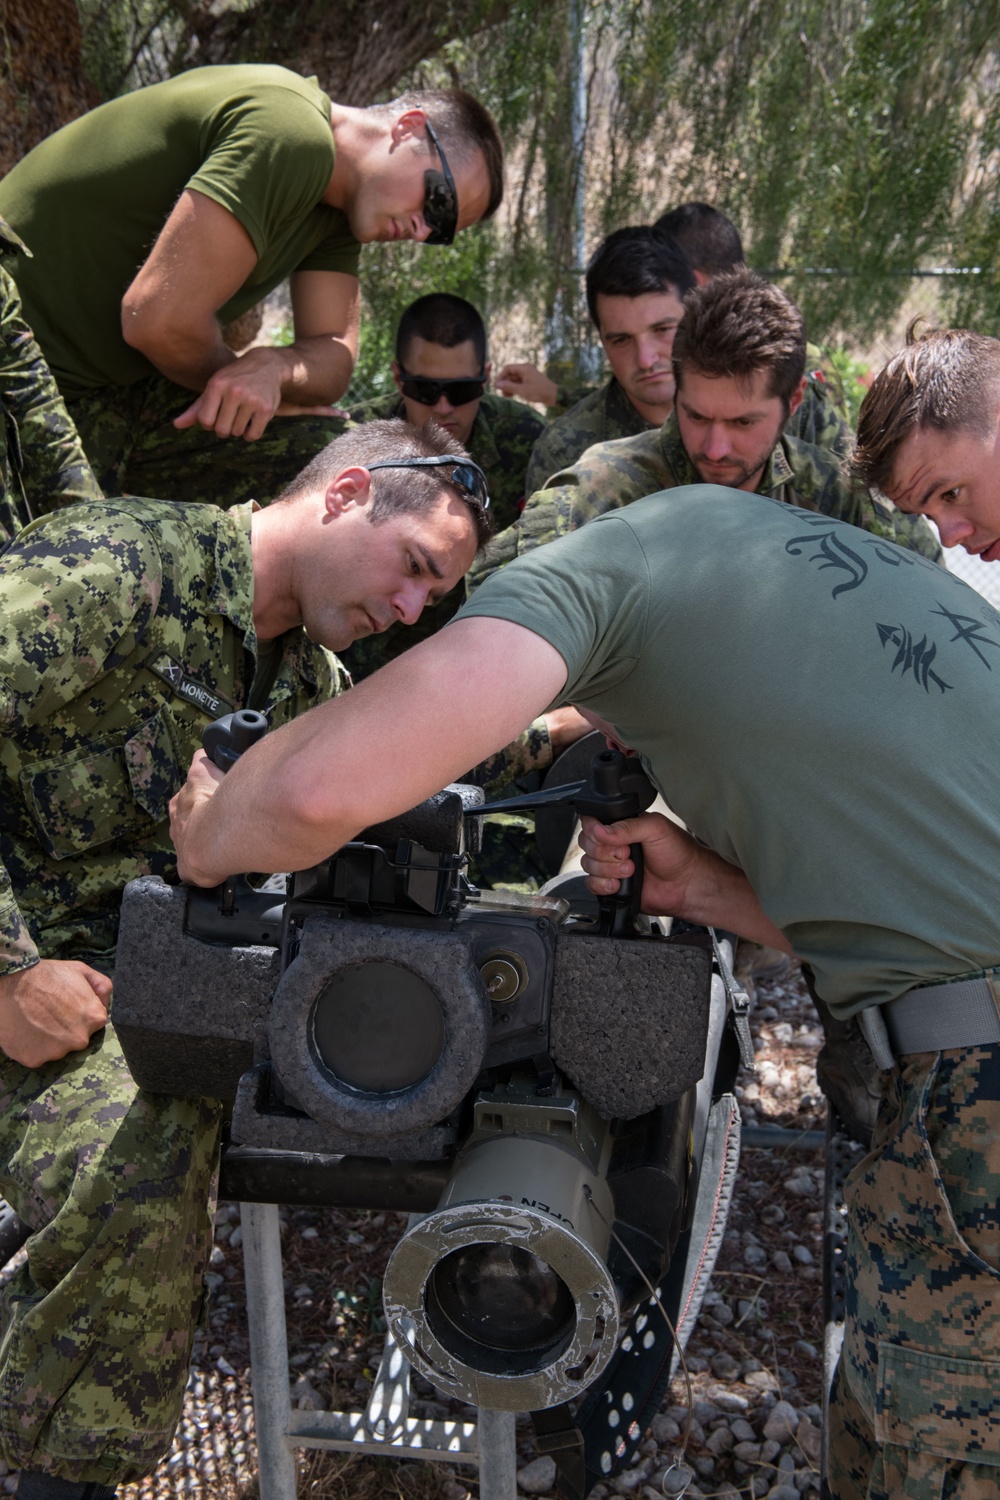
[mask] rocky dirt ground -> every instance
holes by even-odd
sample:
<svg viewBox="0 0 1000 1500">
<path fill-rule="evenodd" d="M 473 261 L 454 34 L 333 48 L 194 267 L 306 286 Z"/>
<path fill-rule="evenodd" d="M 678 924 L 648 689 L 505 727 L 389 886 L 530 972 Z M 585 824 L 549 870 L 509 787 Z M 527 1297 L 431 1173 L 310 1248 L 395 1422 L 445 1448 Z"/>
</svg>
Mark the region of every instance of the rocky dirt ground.
<svg viewBox="0 0 1000 1500">
<path fill-rule="evenodd" d="M 823 1151 L 745 1147 L 726 1237 L 703 1312 L 686 1352 L 693 1400 L 686 1454 L 680 1454 L 690 1404 L 683 1378 L 676 1380 L 633 1466 L 617 1479 L 592 1491 L 596 1500 L 619 1494 L 655 1500 L 686 1490 L 688 1497 L 733 1496 L 818 1500 L 822 1370 L 821 1253 L 823 1222 Z M 380 1277 L 404 1219 L 392 1214 L 290 1208 L 282 1212 L 293 1405 L 363 1409 L 381 1350 Z M 225 1203 L 218 1211 L 208 1326 L 198 1339 L 182 1422 L 172 1451 L 149 1480 L 121 1491 L 122 1500 L 172 1500 L 176 1497 L 253 1500 L 257 1493 L 239 1208 Z M 824 1127 L 825 1109 L 812 1066 L 822 1039 L 818 1021 L 796 969 L 777 981 L 759 985 L 752 1023 L 758 1055 L 757 1076 L 744 1075 L 739 1093 L 745 1123 L 815 1131 Z M 298 1494 L 317 1500 L 467 1500 L 479 1493 L 475 1469 L 316 1452 L 302 1452 Z M 519 1426 L 519 1495 L 553 1495 L 553 1460 L 536 1456 L 529 1423 Z M 419 1416 L 472 1415 L 416 1377 L 411 1409 Z M 13 1491 L 16 1476 L 0 1476 L 0 1486 Z"/>
</svg>

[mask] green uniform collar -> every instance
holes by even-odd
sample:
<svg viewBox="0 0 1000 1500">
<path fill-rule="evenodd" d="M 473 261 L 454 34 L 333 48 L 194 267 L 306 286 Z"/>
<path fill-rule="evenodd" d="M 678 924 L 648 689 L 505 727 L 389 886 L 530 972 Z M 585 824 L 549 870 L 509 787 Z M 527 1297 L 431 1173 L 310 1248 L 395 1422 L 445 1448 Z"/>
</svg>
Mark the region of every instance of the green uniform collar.
<svg viewBox="0 0 1000 1500">
<path fill-rule="evenodd" d="M 623 434 L 633 434 L 656 427 L 654 423 L 649 423 L 628 398 L 616 377 L 612 376 L 606 384 L 604 400 L 607 420 L 621 427 Z"/>
<path fill-rule="evenodd" d="M 220 513 L 216 534 L 215 553 L 215 575 L 208 593 L 209 608 L 230 620 L 243 634 L 243 644 L 257 662 L 259 654 L 252 609 L 253 587 L 253 569 L 251 539 L 251 519 L 256 502 L 248 501 Z M 274 703 L 292 695 L 303 680 L 314 687 L 318 682 L 318 656 L 326 654 L 312 642 L 301 627 L 292 627 L 283 637 L 281 662 L 269 695 L 269 702 Z"/>
<path fill-rule="evenodd" d="M 256 501 L 248 501 L 220 513 L 216 529 L 214 574 L 208 594 L 208 603 L 212 611 L 229 619 L 244 634 L 244 645 L 256 655 L 256 637 L 252 614 L 253 572 L 251 541 L 251 518 Z"/>
</svg>

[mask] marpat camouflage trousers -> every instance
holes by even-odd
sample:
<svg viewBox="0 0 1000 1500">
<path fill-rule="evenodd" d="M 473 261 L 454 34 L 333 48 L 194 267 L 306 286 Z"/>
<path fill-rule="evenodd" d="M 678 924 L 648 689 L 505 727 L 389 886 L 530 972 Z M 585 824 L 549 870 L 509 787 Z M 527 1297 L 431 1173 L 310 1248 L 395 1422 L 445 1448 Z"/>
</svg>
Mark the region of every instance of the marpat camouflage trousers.
<svg viewBox="0 0 1000 1500">
<path fill-rule="evenodd" d="M 114 1486 L 145 1475 L 169 1446 L 181 1412 L 195 1326 L 200 1316 L 216 1196 L 220 1107 L 212 1101 L 159 1096 L 136 1089 L 110 1024 L 86 1049 L 34 1071 L 0 1059 L 0 1191 L 34 1232 L 27 1243 L 27 1260 L 0 1298 L 0 1451 L 9 1467 L 41 1469 L 71 1480 Z"/>
<path fill-rule="evenodd" d="M 834 1500 L 991 1500 L 1000 1494 L 1000 1046 L 996 1045 L 908 1055 L 886 1079 L 872 1151 L 848 1177 L 846 1193 L 849 1219 L 845 1340 L 831 1401 L 829 1488 Z"/>
<path fill-rule="evenodd" d="M 179 431 L 171 423 L 197 396 L 157 374 L 124 387 L 104 386 L 67 403 L 94 472 L 106 496 L 129 495 L 181 501 L 217 504 L 225 508 L 253 498 L 266 504 L 307 465 L 316 454 L 350 425 L 346 420 L 329 417 L 288 416 L 272 418 L 261 438 L 252 443 L 237 437 L 222 439 L 196 425 Z"/>
</svg>

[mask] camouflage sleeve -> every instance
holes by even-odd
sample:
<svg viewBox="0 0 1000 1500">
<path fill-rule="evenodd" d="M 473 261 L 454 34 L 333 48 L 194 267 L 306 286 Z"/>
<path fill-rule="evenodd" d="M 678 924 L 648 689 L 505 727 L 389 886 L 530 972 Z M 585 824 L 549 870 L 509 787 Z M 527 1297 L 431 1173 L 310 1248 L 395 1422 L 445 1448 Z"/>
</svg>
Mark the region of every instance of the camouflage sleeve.
<svg viewBox="0 0 1000 1500">
<path fill-rule="evenodd" d="M 562 415 L 581 400 L 599 388 L 595 386 L 570 383 L 557 385 L 556 401 L 549 410 L 550 421 Z"/>
<path fill-rule="evenodd" d="M 553 477 L 564 482 L 554 484 L 530 496 L 521 514 L 516 539 L 518 556 L 566 534 L 583 524 L 590 517 L 578 512 L 576 504 L 577 486 L 569 474 L 563 473 Z"/>
<path fill-rule="evenodd" d="M 30 513 L 22 521 L 77 502 L 100 502 L 104 498 L 83 451 L 78 434 L 34 336 L 22 316 L 19 294 L 9 273 L 0 266 L 0 386 L 5 404 L 16 425 L 20 457 L 20 481 Z"/>
<path fill-rule="evenodd" d="M 807 379 L 803 400 L 786 425 L 786 430 L 805 441 L 830 451 L 842 458 L 850 455 L 854 445 L 854 434 L 846 419 L 837 408 L 828 384 L 811 374 Z"/>
<path fill-rule="evenodd" d="M 944 556 L 940 543 L 932 528 L 924 516 L 907 514 L 894 509 L 894 538 L 898 544 L 921 555 L 945 567 Z"/>
<path fill-rule="evenodd" d="M 861 515 L 855 523 L 875 535 L 882 536 L 944 567 L 943 553 L 939 541 L 924 516 L 904 514 L 879 493 L 871 493 L 856 484 L 855 489 L 861 493 Z"/>
<path fill-rule="evenodd" d="M 163 576 L 158 550 L 145 529 L 131 518 L 108 510 L 103 504 L 100 509 L 79 507 L 25 529 L 0 558 L 0 742 L 29 725 L 36 730 L 57 713 L 64 719 L 69 705 L 81 698 L 115 659 L 123 637 L 131 638 L 157 610 Z M 17 906 L 16 895 L 5 867 L 0 864 L 0 973 L 32 966 L 38 956 Z M 84 698 L 80 712 L 85 723 L 93 706 Z M 61 735 L 53 730 L 53 753 L 58 753 Z"/>
<path fill-rule="evenodd" d="M 21 971 L 34 966 L 39 960 L 39 954 L 20 912 L 6 869 L 0 864 L 0 976 Z"/>
<path fill-rule="evenodd" d="M 549 478 L 573 462 L 586 447 L 596 439 L 590 436 L 585 440 L 575 438 L 574 433 L 567 431 L 566 423 L 561 421 L 550 425 L 539 437 L 533 449 L 527 468 L 525 483 L 525 493 L 529 496 L 547 487 Z"/>
<path fill-rule="evenodd" d="M 493 536 L 477 554 L 472 566 L 465 578 L 466 595 L 469 599 L 486 580 L 517 555 L 520 522 L 518 521 Z"/>
<path fill-rule="evenodd" d="M 139 634 L 157 611 L 162 581 L 162 562 L 150 530 L 127 514 L 102 506 L 73 508 L 26 528 L 0 558 L 0 735 L 18 731 L 22 725 L 39 725 L 81 696 L 107 669 L 123 637 Z"/>
<path fill-rule="evenodd" d="M 465 580 L 467 597 L 471 597 L 485 581 L 514 558 L 562 535 L 573 527 L 571 506 L 567 496 L 573 492 L 570 486 L 557 489 L 546 489 L 530 496 L 517 522 L 493 536 L 477 556 Z"/>
<path fill-rule="evenodd" d="M 488 799 L 493 799 L 514 780 L 533 771 L 545 769 L 553 762 L 553 752 L 546 717 L 540 716 L 511 744 L 479 764 L 465 779 L 483 788 Z"/>
</svg>

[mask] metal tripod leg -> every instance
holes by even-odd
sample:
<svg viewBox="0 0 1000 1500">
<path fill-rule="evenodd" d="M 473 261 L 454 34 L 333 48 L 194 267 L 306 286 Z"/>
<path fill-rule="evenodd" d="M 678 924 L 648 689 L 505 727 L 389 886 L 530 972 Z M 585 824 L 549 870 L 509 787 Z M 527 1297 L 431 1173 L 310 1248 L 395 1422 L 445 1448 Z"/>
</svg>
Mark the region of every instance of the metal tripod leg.
<svg viewBox="0 0 1000 1500">
<path fill-rule="evenodd" d="M 511 1412 L 479 1409 L 477 1424 L 479 1455 L 479 1500 L 515 1500 L 517 1459 L 515 1430 L 516 1416 Z"/>
<path fill-rule="evenodd" d="M 408 1415 L 409 1363 L 388 1337 L 367 1412 L 292 1412 L 289 1393 L 287 1340 L 278 1206 L 272 1204 L 244 1203 L 241 1208 L 260 1500 L 296 1500 L 295 1447 L 304 1446 L 441 1461 L 479 1463 L 481 1500 L 516 1500 L 515 1413 L 480 1409 L 477 1424 L 414 1418 Z"/>
<path fill-rule="evenodd" d="M 866 1148 L 851 1139 L 833 1109 L 829 1106 L 828 1111 L 824 1209 L 823 1312 L 824 1322 L 823 1443 L 821 1459 L 821 1491 L 825 1498 L 829 1495 L 828 1476 L 829 1401 L 832 1382 L 841 1351 L 844 1333 L 846 1273 L 847 1227 L 844 1186 L 847 1175 L 866 1153 Z"/>
<path fill-rule="evenodd" d="M 243 1203 L 241 1209 L 255 1427 L 258 1452 L 259 1492 L 263 1500 L 296 1500 L 296 1469 L 294 1451 L 287 1437 L 290 1413 L 287 1340 L 278 1206 L 273 1204 Z"/>
</svg>

